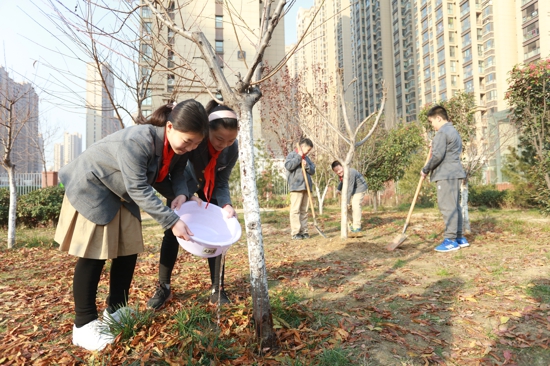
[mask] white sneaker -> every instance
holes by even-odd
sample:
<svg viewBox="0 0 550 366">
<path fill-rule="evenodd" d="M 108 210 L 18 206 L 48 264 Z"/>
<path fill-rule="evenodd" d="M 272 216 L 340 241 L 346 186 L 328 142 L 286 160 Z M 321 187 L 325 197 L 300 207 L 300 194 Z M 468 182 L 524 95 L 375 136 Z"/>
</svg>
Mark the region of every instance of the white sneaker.
<svg viewBox="0 0 550 366">
<path fill-rule="evenodd" d="M 77 329 L 76 325 L 73 326 L 73 344 L 84 348 L 90 351 L 100 351 L 114 341 L 114 337 L 108 333 L 108 328 L 99 320 L 97 319 Z"/>
<path fill-rule="evenodd" d="M 135 312 L 132 308 L 128 307 L 122 307 L 118 309 L 118 310 L 111 314 L 105 309 L 103 313 L 103 318 L 104 322 L 114 321 L 118 323 L 121 323 L 121 319 L 127 318 L 134 315 L 136 313 Z"/>
</svg>

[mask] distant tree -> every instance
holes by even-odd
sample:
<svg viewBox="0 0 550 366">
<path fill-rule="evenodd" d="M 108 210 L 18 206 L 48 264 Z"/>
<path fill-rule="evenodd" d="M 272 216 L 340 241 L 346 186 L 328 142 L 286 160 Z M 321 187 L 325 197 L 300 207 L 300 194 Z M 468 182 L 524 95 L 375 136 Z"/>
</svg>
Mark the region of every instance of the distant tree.
<svg viewBox="0 0 550 366">
<path fill-rule="evenodd" d="M 386 182 L 391 181 L 396 181 L 402 178 L 416 153 L 420 150 L 425 141 L 423 137 L 423 131 L 421 126 L 417 123 L 403 124 L 389 130 L 381 129 L 376 130 L 372 137 L 362 146 L 358 148 L 356 163 L 357 170 L 364 175 L 369 187 L 369 191 L 376 192 L 383 190 Z"/>
<path fill-rule="evenodd" d="M 505 97 L 511 107 L 512 120 L 518 130 L 521 143 L 525 147 L 524 152 L 530 155 L 524 157 L 532 162 L 527 173 L 533 180 L 537 188 L 534 199 L 541 205 L 543 212 L 550 213 L 550 58 L 526 65 L 516 65 L 512 70 L 508 81 L 510 85 Z"/>
</svg>

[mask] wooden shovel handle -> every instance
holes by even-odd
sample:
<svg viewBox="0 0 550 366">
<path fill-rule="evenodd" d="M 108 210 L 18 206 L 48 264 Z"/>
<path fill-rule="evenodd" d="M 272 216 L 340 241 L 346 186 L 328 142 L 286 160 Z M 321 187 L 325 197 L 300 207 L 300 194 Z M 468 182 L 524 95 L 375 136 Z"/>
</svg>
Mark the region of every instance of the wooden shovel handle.
<svg viewBox="0 0 550 366">
<path fill-rule="evenodd" d="M 422 186 L 423 180 L 424 182 L 425 177 L 421 175 L 417 188 L 415 192 L 413 200 L 406 219 L 403 232 L 405 232 L 408 225 L 410 221 L 415 204 Z M 430 147 L 426 161 L 424 165 L 425 166 L 428 162 L 430 160 L 432 151 L 432 147 L 430 145 Z"/>
</svg>

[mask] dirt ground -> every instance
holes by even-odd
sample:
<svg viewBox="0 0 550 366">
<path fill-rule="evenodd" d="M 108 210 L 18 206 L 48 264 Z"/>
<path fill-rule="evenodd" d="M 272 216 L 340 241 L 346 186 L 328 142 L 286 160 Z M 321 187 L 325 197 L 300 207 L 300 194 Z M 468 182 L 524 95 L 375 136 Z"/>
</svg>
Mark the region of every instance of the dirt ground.
<svg viewBox="0 0 550 366">
<path fill-rule="evenodd" d="M 268 280 L 272 302 L 283 303 L 282 312 L 274 312 L 274 320 L 281 343 L 280 353 L 260 357 L 254 354 L 251 330 L 247 246 L 244 237 L 229 250 L 226 262 L 226 288 L 234 304 L 222 309 L 221 324 L 232 346 L 216 344 L 216 350 L 191 349 L 189 361 L 183 362 L 181 341 L 173 333 L 174 314 L 189 307 L 202 307 L 216 317 L 216 308 L 205 304 L 209 283 L 206 261 L 181 250 L 173 277 L 174 300 L 163 311 L 155 313 L 153 324 L 132 339 L 112 345 L 101 355 L 91 355 L 69 344 L 72 322 L 71 284 L 74 259 L 58 252 L 52 243 L 53 229 L 21 231 L 17 250 L 0 250 L 0 364 L 144 364 L 363 365 L 550 365 L 550 220 L 532 211 L 475 211 L 471 213 L 472 233 L 467 236 L 472 246 L 450 253 L 437 253 L 432 250 L 442 239 L 443 223 L 435 209 L 418 209 L 413 216 L 406 241 L 395 251 L 389 252 L 384 248 L 402 229 L 406 212 L 389 211 L 364 213 L 362 237 L 339 239 L 339 214 L 336 208 L 329 208 L 318 220 L 328 239 L 321 238 L 310 225 L 311 240 L 290 241 L 287 209 L 263 212 L 262 219 Z M 131 298 L 142 309 L 154 290 L 162 231 L 154 221 L 143 221 L 146 252 L 139 256 Z M 98 306 L 102 306 L 108 284 L 104 279 L 98 294 Z M 292 317 L 283 317 L 288 308 L 300 316 L 295 324 L 291 324 Z M 214 355 L 210 363 L 203 363 L 208 351 Z"/>
</svg>

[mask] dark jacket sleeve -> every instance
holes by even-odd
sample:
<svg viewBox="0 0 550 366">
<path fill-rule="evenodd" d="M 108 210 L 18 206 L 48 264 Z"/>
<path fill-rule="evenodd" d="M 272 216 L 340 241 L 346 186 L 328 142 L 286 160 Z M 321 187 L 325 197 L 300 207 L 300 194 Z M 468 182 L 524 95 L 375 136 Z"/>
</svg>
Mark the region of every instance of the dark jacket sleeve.
<svg viewBox="0 0 550 366">
<path fill-rule="evenodd" d="M 117 158 L 122 175 L 124 184 L 131 199 L 142 209 L 157 221 L 165 229 L 169 229 L 179 220 L 179 216 L 173 212 L 170 208 L 164 205 L 161 200 L 157 197 L 153 188 L 147 181 L 147 161 L 153 158 L 150 152 L 150 148 L 147 141 L 140 139 L 134 139 L 130 138 L 122 142 L 122 147 L 118 149 Z M 142 156 L 136 159 L 136 153 Z"/>
<path fill-rule="evenodd" d="M 445 157 L 447 141 L 446 140 L 446 136 L 441 130 L 437 132 L 432 141 L 432 155 L 428 163 L 424 166 L 422 170 L 425 174 L 429 174 L 433 170 L 438 167 Z"/>
<path fill-rule="evenodd" d="M 222 207 L 228 204 L 231 204 L 230 192 L 229 187 L 229 180 L 232 170 L 236 164 L 238 157 L 238 143 L 236 140 L 234 144 L 227 148 L 229 156 L 228 157 L 228 162 L 225 168 L 220 171 L 216 172 L 216 179 L 214 188 L 213 195 L 217 199 L 218 206 Z"/>
</svg>

